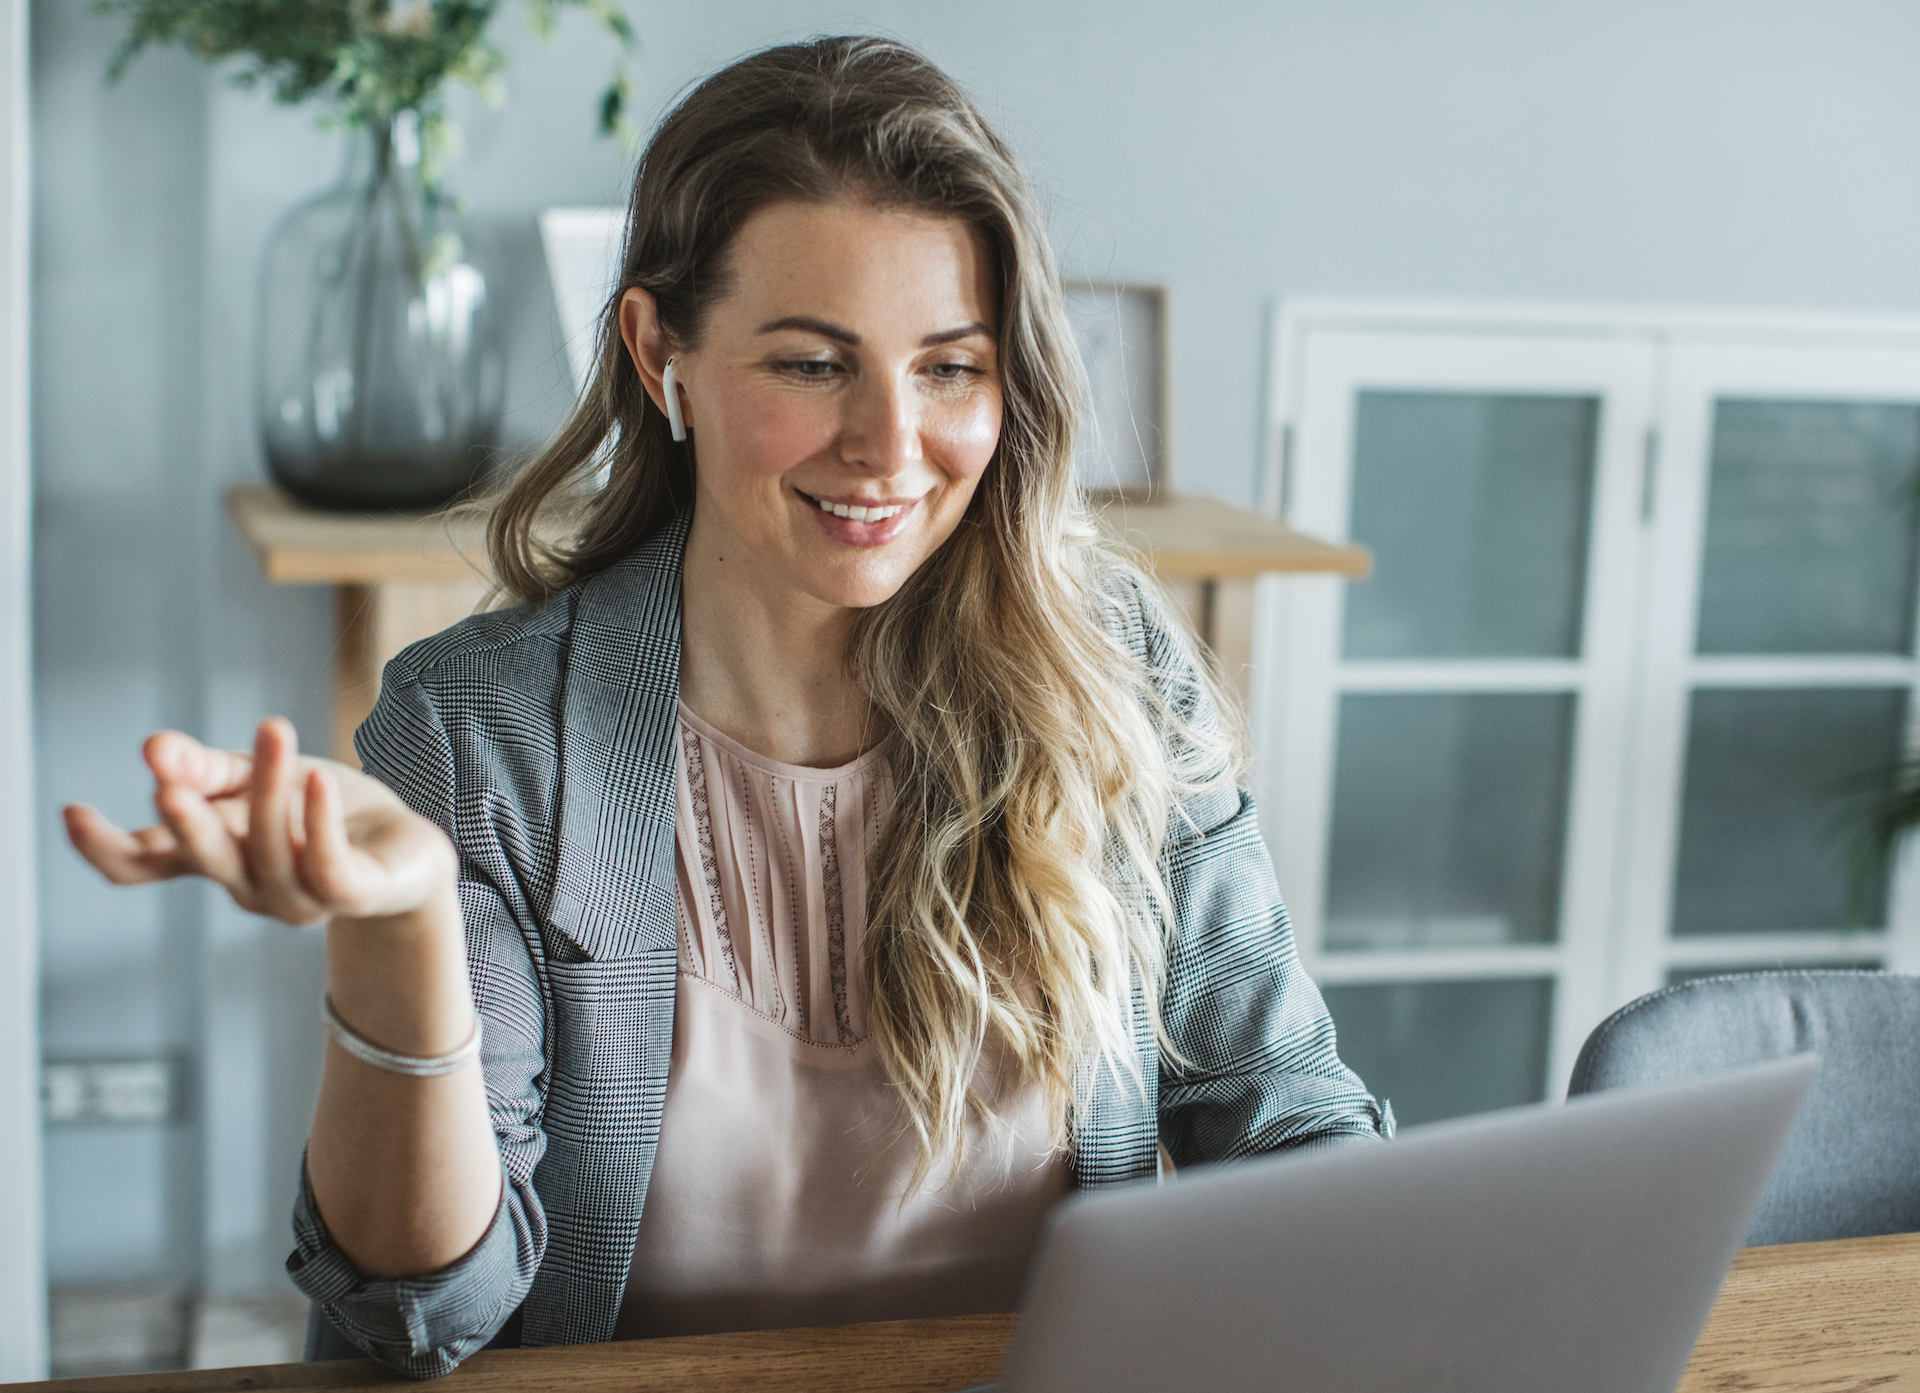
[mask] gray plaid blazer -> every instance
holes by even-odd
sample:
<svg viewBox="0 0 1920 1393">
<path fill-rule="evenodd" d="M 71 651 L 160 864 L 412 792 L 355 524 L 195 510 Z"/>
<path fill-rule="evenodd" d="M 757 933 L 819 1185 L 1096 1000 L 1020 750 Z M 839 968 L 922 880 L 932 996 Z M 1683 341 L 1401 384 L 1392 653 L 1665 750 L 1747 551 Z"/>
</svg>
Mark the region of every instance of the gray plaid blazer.
<svg viewBox="0 0 1920 1393">
<path fill-rule="evenodd" d="M 481 1346 L 592 1343 L 611 1338 L 641 1219 L 668 1080 L 676 977 L 673 778 L 684 516 L 613 567 L 537 605 L 477 616 L 404 651 L 386 669 L 380 701 L 355 740 L 364 766 L 456 841 L 472 991 L 484 1021 L 483 1072 L 505 1178 L 500 1209 L 477 1247 L 446 1270 L 412 1279 L 365 1278 L 331 1239 L 303 1175 L 289 1273 L 343 1334 L 392 1369 L 417 1378 L 444 1373 Z M 1249 797 L 1231 787 L 1190 801 L 1163 862 L 1178 925 L 1162 1007 L 1166 1029 L 1190 1065 L 1165 1069 L 1142 1011 L 1136 1042 L 1145 1089 L 1103 1070 L 1090 1109 L 1074 1125 L 1073 1173 L 1082 1189 L 1153 1177 L 1160 1143 L 1180 1165 L 1387 1135 L 1391 1120 L 1340 1060 L 1320 993 L 1301 970 Z M 1116 598 L 1113 621 L 1133 651 L 1159 673 L 1191 672 L 1185 652 L 1136 583 Z"/>
</svg>

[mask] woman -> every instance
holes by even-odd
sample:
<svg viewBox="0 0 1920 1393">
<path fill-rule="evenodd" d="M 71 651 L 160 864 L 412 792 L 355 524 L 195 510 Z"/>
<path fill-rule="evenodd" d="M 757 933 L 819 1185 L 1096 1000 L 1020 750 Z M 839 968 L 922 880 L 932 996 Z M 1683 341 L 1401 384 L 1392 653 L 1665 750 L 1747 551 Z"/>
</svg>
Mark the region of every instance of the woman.
<svg viewBox="0 0 1920 1393">
<path fill-rule="evenodd" d="M 476 617 L 396 658 L 357 744 L 368 776 L 299 756 L 285 722 L 263 722 L 251 759 L 162 734 L 147 744 L 162 824 L 129 836 L 74 808 L 73 842 L 113 880 L 206 874 L 255 912 L 328 926 L 328 1050 L 295 1221 L 294 1279 L 354 1343 L 408 1375 L 440 1374 L 478 1347 L 1011 1308 L 1043 1213 L 1062 1193 L 1154 1175 L 1161 1145 L 1180 1165 L 1385 1135 L 1383 1114 L 1339 1059 L 1322 1001 L 1299 967 L 1249 801 L 1237 789 L 1211 686 L 1127 565 L 1100 542 L 1070 477 L 1079 377 L 1035 197 L 1011 153 L 954 83 L 914 52 L 877 39 L 830 39 L 754 54 L 696 88 L 661 125 L 636 175 L 620 289 L 606 308 L 596 377 L 560 438 L 513 483 L 492 514 L 492 562 L 518 606 Z"/>
</svg>

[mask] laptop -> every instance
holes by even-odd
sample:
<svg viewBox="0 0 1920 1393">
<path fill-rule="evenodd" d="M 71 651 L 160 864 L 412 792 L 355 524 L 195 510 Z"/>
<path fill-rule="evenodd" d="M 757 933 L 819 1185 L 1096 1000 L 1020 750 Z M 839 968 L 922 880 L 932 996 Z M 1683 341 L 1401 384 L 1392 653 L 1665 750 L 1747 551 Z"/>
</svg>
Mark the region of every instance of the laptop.
<svg viewBox="0 0 1920 1393">
<path fill-rule="evenodd" d="M 1073 1198 L 1058 1210 L 1033 1269 L 999 1393 L 1236 1393 L 1282 1389 L 1324 1393 L 1673 1393 L 1818 1062 L 1812 1054 L 1694 1080 L 1625 1090 L 1411 1129 L 1392 1144 L 1265 1158 L 1191 1172 L 1164 1186 L 1144 1185 Z"/>
</svg>

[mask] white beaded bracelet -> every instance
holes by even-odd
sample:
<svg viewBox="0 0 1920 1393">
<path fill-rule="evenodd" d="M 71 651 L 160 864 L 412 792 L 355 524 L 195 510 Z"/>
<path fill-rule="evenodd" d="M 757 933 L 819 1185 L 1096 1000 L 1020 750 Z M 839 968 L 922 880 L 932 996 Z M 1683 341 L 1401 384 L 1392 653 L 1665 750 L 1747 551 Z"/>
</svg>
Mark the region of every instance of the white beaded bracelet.
<svg viewBox="0 0 1920 1393">
<path fill-rule="evenodd" d="M 481 1024 L 477 1011 L 472 1036 L 454 1051 L 437 1057 L 404 1056 L 383 1049 L 360 1036 L 347 1026 L 334 1009 L 330 997 L 323 995 L 323 1015 L 327 1032 L 344 1050 L 370 1065 L 391 1072 L 414 1077 L 435 1077 L 456 1071 L 477 1055 L 481 1046 Z"/>
</svg>

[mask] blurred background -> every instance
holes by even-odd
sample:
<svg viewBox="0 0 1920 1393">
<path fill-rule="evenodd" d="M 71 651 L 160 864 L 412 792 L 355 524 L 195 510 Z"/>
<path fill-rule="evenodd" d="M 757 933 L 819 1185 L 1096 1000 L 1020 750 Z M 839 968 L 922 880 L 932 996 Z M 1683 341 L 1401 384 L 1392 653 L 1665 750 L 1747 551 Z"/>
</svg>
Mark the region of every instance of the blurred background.
<svg viewBox="0 0 1920 1393">
<path fill-rule="evenodd" d="M 1146 5 L 1137 1 L 671 5 L 634 0 L 633 122 L 644 131 L 689 83 L 750 48 L 825 31 L 884 31 L 917 44 L 973 90 L 1034 168 L 1071 277 L 1164 288 L 1165 445 L 1180 492 L 1286 514 L 1308 532 L 1373 548 L 1374 579 L 1266 578 L 1254 594 L 1245 671 L 1264 817 L 1309 965 L 1324 982 L 1347 1059 L 1412 1122 L 1554 1096 L 1587 1029 L 1633 995 L 1690 974 L 1773 963 L 1911 967 L 1916 918 L 1906 877 L 1862 867 L 1848 819 L 1888 787 L 1910 742 L 1920 370 L 1920 10 L 1889 0 L 1403 0 Z M 145 820 L 138 743 L 160 726 L 242 745 L 262 712 L 283 712 L 319 747 L 330 725 L 333 602 L 326 586 L 271 585 L 222 509 L 227 489 L 266 478 L 253 398 L 254 308 L 266 239 L 285 210 L 335 181 L 352 141 L 174 49 L 144 53 L 116 86 L 102 78 L 124 27 L 75 0 L 9 0 L 26 12 L 31 146 L 32 832 L 38 933 L 39 1053 L 51 1067 L 40 1152 L 52 1343 L 0 1322 L 0 1369 L 24 1378 L 43 1349 L 62 1373 L 297 1358 L 287 1219 L 317 1077 L 321 942 L 246 916 L 194 884 L 116 893 L 92 878 L 58 836 L 57 806 L 87 800 L 124 824 Z M 502 448 L 524 452 L 558 425 L 574 391 L 537 220 L 544 209 L 624 204 L 631 154 L 592 130 L 610 56 L 604 34 L 574 13 L 544 42 L 506 5 L 494 30 L 509 59 L 499 105 L 453 93 L 463 146 L 445 176 L 491 244 L 490 305 L 504 317 Z M 126 1093 L 122 1121 L 57 1109 L 59 1088 Z"/>
</svg>

